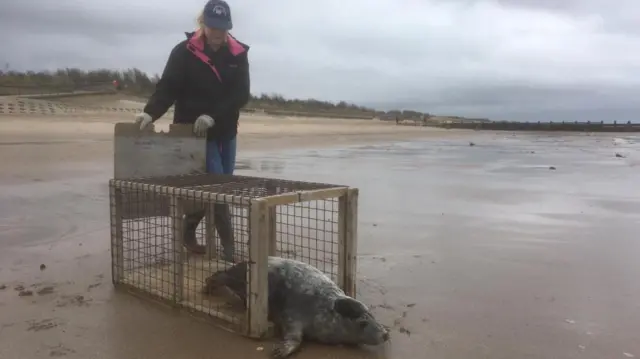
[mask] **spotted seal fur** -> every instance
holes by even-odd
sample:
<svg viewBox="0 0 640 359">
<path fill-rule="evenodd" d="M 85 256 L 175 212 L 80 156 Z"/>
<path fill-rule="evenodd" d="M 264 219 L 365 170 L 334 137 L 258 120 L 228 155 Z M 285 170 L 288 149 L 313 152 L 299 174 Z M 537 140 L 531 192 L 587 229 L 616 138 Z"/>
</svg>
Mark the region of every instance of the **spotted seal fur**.
<svg viewBox="0 0 640 359">
<path fill-rule="evenodd" d="M 379 345 L 389 340 L 389 332 L 383 325 L 379 324 L 367 307 L 359 301 L 346 295 L 332 280 L 317 268 L 299 261 L 277 257 L 268 257 L 268 318 L 275 324 L 276 328 L 282 335 L 282 341 L 276 345 L 271 353 L 271 357 L 280 359 L 288 357 L 299 349 L 303 339 L 326 344 L 367 345 Z M 218 272 L 207 278 L 203 290 L 204 294 L 212 294 L 225 287 L 231 290 L 245 303 L 246 297 L 246 283 L 247 261 L 238 263 L 224 271 Z"/>
</svg>

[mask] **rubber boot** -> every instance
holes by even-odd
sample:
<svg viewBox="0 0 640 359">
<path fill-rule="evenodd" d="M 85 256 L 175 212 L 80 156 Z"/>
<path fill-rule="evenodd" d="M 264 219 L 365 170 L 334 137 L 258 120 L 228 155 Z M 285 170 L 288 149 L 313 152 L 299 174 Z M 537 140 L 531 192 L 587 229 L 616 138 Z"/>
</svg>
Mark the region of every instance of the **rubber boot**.
<svg viewBox="0 0 640 359">
<path fill-rule="evenodd" d="M 215 204 L 214 220 L 217 232 L 220 238 L 221 244 L 223 248 L 223 258 L 229 262 L 234 262 L 235 244 L 230 210 L 228 204 Z"/>
<path fill-rule="evenodd" d="M 205 210 L 201 210 L 191 213 L 185 214 L 183 224 L 183 232 L 184 246 L 191 252 L 197 254 L 206 254 L 206 246 L 197 243 L 196 230 L 199 224 L 203 218 L 205 214 Z"/>
</svg>

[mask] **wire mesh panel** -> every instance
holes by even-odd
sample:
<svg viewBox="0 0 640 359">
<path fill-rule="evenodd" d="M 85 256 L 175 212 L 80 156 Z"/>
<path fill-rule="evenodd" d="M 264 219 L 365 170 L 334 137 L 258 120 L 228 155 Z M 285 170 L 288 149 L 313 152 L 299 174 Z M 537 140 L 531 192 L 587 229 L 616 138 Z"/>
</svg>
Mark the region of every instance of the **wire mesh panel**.
<svg viewBox="0 0 640 359">
<path fill-rule="evenodd" d="M 306 262 L 325 272 L 349 294 L 355 295 L 355 254 L 357 190 L 335 185 L 233 175 L 196 174 L 181 176 L 157 177 L 110 181 L 112 237 L 112 271 L 114 283 L 214 318 L 229 329 L 255 337 L 262 337 L 267 332 L 267 282 L 268 256 L 291 258 Z M 212 293 L 203 291 L 207 279 L 216 273 L 227 270 L 237 263 L 246 263 L 246 274 L 230 277 L 227 287 L 237 290 Z"/>
<path fill-rule="evenodd" d="M 275 209 L 275 233 L 270 234 L 275 236 L 275 251 L 272 250 L 271 254 L 280 257 L 294 259 L 311 264 L 325 273 L 335 282 L 339 282 L 338 274 L 340 238 L 339 223 L 339 203 L 338 198 L 327 198 L 329 199 L 307 201 L 272 207 L 272 214 Z"/>
</svg>

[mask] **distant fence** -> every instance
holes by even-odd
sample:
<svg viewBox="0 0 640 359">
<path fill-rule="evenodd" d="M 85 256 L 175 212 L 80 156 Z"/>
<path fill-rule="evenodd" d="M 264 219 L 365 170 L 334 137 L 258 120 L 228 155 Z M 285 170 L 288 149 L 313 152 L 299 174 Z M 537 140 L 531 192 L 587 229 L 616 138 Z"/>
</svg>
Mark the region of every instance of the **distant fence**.
<svg viewBox="0 0 640 359">
<path fill-rule="evenodd" d="M 17 85 L 2 83 L 0 85 L 0 96 L 26 96 L 52 94 L 92 92 L 99 92 L 111 90 L 114 90 L 112 83 L 97 82 L 99 83 L 90 83 L 78 85 L 61 84 L 59 85 L 27 85 L 25 84 Z"/>
<path fill-rule="evenodd" d="M 95 95 L 108 95 L 118 93 L 114 90 L 102 90 L 100 91 L 85 91 L 63 92 L 54 93 L 36 94 L 31 94 L 19 95 L 16 97 L 21 97 L 33 99 L 44 99 L 42 100 L 50 99 L 70 97 L 90 96 Z"/>
<path fill-rule="evenodd" d="M 96 106 L 67 106 L 63 104 L 59 104 L 50 102 L 32 102 L 19 99 L 17 101 L 7 102 L 0 102 L 0 114 L 9 115 L 52 115 L 75 114 L 100 113 L 105 112 L 111 112 L 134 113 L 140 111 L 139 109 L 122 107 Z"/>
<path fill-rule="evenodd" d="M 640 132 L 640 123 L 631 123 L 630 121 L 625 123 L 617 123 L 615 120 L 613 123 L 595 122 L 588 121 L 586 122 L 523 122 L 503 121 L 481 122 L 442 122 L 420 121 L 412 122 L 399 122 L 398 125 L 425 126 L 453 129 L 495 130 L 500 131 L 567 131 L 590 132 Z"/>
</svg>

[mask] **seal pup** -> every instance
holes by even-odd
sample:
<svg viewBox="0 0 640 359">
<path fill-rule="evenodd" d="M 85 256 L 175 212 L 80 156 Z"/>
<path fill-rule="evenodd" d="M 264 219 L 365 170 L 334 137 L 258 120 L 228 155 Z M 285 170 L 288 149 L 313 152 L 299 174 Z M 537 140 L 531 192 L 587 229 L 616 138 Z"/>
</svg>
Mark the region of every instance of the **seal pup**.
<svg viewBox="0 0 640 359">
<path fill-rule="evenodd" d="M 280 359 L 288 357 L 299 349 L 304 339 L 326 344 L 367 345 L 379 345 L 389 340 L 389 331 L 377 321 L 367 307 L 359 301 L 346 295 L 331 279 L 318 269 L 308 264 L 299 261 L 277 257 L 268 257 L 268 319 L 273 322 L 282 337 L 282 341 L 276 345 L 271 353 L 271 358 Z M 239 297 L 246 306 L 246 276 L 248 263 L 244 261 L 236 264 L 224 271 L 218 272 L 207 278 L 202 291 L 206 294 L 214 294 L 220 289 L 226 287 Z"/>
</svg>

